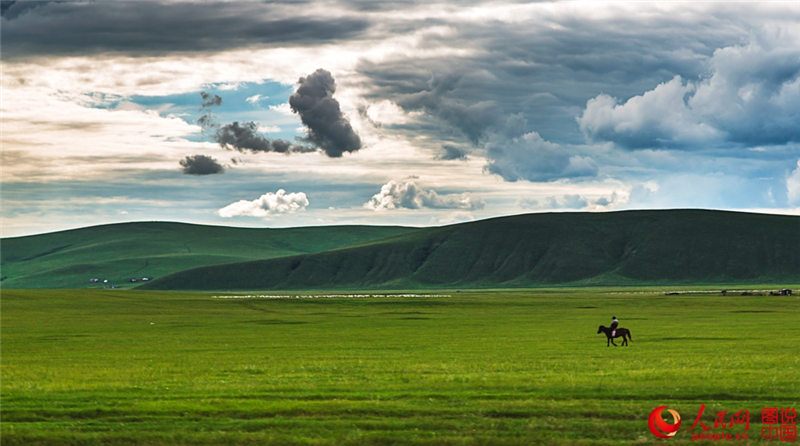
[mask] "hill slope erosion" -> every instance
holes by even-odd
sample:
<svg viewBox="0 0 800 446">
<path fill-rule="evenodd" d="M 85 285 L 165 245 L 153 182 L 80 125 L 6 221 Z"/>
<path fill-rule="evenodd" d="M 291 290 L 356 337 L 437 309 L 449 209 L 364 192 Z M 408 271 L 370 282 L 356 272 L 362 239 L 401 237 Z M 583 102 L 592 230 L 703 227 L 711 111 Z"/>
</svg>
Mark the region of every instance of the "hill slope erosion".
<svg viewBox="0 0 800 446">
<path fill-rule="evenodd" d="M 109 284 L 131 286 L 130 279 L 159 277 L 191 268 L 325 251 L 416 231 L 412 228 L 365 226 L 341 226 L 275 229 L 253 229 L 156 222 L 105 225 L 32 236 L 2 239 L 2 288 L 75 288 L 91 286 L 89 279 L 94 278 L 109 280 Z"/>
<path fill-rule="evenodd" d="M 607 213 L 565 213 L 521 215 L 421 230 L 361 246 L 318 253 L 189 270 L 166 277 L 144 286 L 159 289 L 315 289 L 447 287 L 517 287 L 556 284 L 612 284 L 800 282 L 800 221 L 799 217 L 698 210 L 668 210 L 664 211 L 631 211 Z"/>
</svg>

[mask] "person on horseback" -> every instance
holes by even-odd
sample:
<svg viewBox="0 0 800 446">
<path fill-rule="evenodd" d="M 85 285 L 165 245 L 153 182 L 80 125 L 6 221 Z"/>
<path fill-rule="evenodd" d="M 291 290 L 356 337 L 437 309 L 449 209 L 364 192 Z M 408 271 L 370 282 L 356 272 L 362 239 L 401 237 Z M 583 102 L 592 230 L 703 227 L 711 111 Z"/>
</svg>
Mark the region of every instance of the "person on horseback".
<svg viewBox="0 0 800 446">
<path fill-rule="evenodd" d="M 611 332 L 611 336 L 612 338 L 615 337 L 617 326 L 618 328 L 619 323 L 618 318 L 617 320 L 616 316 L 612 316 L 612 322 L 610 326 Z"/>
</svg>

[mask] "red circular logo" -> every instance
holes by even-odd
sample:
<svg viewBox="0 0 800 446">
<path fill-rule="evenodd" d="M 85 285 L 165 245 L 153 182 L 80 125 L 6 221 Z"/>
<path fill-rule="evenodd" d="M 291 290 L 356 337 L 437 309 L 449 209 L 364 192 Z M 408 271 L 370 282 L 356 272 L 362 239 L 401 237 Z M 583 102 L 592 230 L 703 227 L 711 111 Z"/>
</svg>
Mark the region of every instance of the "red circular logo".
<svg viewBox="0 0 800 446">
<path fill-rule="evenodd" d="M 656 437 L 665 439 L 674 436 L 680 428 L 681 420 L 679 413 L 677 411 L 670 409 L 666 409 L 668 406 L 660 406 L 652 411 L 649 417 L 648 424 L 651 431 Z M 665 422 L 662 417 L 662 412 L 665 408 L 672 416 L 673 420 L 672 424 Z"/>
</svg>

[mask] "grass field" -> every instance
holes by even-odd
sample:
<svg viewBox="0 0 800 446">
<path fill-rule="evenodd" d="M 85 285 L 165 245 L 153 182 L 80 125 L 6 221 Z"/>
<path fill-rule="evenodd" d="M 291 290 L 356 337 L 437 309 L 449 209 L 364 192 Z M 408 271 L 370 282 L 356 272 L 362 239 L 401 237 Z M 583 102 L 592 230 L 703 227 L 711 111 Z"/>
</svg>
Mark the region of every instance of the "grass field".
<svg viewBox="0 0 800 446">
<path fill-rule="evenodd" d="M 689 428 L 704 403 L 703 424 L 713 428 L 715 412 L 751 412 L 750 441 L 722 441 L 722 445 L 761 443 L 761 407 L 800 407 L 800 299 L 796 297 L 687 295 L 665 296 L 662 289 L 571 289 L 462 292 L 434 292 L 448 297 L 402 297 L 271 299 L 220 299 L 213 293 L 146 292 L 123 290 L 4 290 L 2 294 L 2 444 L 406 444 L 692 444 Z M 662 404 L 681 413 L 684 428 L 671 440 L 658 440 L 647 429 L 648 414 Z M 605 338 L 595 332 L 615 314 L 633 334 L 629 348 L 607 348 Z M 742 425 L 729 430 L 743 434 Z"/>
<path fill-rule="evenodd" d="M 190 268 L 318 252 L 336 249 L 412 232 L 412 228 L 376 226 L 340 226 L 269 229 L 242 228 L 163 222 L 135 222 L 105 225 L 24 237 L 5 238 L 1 239 L 0 262 L 2 287 L 8 289 L 76 288 L 133 287 L 130 278 L 157 278 Z M 88 281 L 92 278 L 109 280 L 108 284 L 93 284 Z"/>
</svg>

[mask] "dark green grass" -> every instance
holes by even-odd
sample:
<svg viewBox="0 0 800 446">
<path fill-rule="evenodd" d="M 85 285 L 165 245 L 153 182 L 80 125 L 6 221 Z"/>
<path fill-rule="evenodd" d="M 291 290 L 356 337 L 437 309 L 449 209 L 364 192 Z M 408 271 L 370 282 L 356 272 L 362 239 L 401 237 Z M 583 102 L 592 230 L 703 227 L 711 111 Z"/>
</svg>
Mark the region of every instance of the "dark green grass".
<svg viewBox="0 0 800 446">
<path fill-rule="evenodd" d="M 704 423 L 712 426 L 714 412 L 751 410 L 750 439 L 760 438 L 760 407 L 798 407 L 800 396 L 800 301 L 795 297 L 663 296 L 663 290 L 604 289 L 453 292 L 450 297 L 342 299 L 213 299 L 213 294 L 91 290 L 4 291 L 2 298 L 2 444 L 529 444 L 662 444 L 647 429 L 647 416 L 659 404 L 680 411 L 687 428 L 705 403 Z M 607 348 L 596 326 L 609 320 L 615 314 L 633 334 L 629 348 Z M 690 432 L 681 431 L 669 444 L 690 444 Z"/>
<path fill-rule="evenodd" d="M 695 283 L 746 284 L 800 281 L 800 217 L 699 210 L 661 210 L 600 213 L 563 213 L 519 215 L 422 230 L 358 247 L 229 265 L 204 267 L 174 274 L 146 286 L 152 289 L 212 290 L 217 289 L 263 289 L 404 288 L 461 287 L 480 288 L 582 285 L 691 284 Z"/>
<path fill-rule="evenodd" d="M 2 240 L 2 284 L 4 288 L 74 288 L 96 286 L 89 283 L 90 278 L 107 279 L 116 286 L 132 286 L 130 278 L 157 277 L 196 267 L 325 251 L 410 232 L 413 228 L 367 226 L 342 226 L 276 229 L 252 229 L 155 222 L 107 225 L 26 237 L 6 238 Z"/>
</svg>

